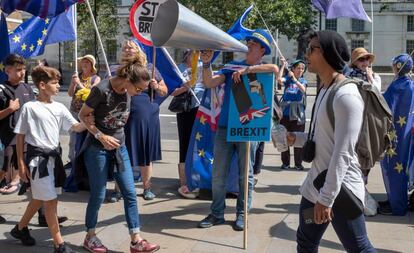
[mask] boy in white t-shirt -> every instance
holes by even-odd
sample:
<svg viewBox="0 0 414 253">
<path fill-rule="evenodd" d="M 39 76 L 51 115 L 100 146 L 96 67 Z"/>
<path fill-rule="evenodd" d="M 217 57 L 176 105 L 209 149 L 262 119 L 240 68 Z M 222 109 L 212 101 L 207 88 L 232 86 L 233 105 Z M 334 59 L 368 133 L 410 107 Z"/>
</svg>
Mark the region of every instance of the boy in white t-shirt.
<svg viewBox="0 0 414 253">
<path fill-rule="evenodd" d="M 22 108 L 20 117 L 14 131 L 17 135 L 17 152 L 19 172 L 22 180 L 26 183 L 30 183 L 32 197 L 21 220 L 11 231 L 11 235 L 15 238 L 21 240 L 22 244 L 28 246 L 34 246 L 35 240 L 30 234 L 27 225 L 39 208 L 43 205 L 45 209 L 46 220 L 54 242 L 55 252 L 61 253 L 62 252 L 70 253 L 74 252 L 63 240 L 59 228 L 59 224 L 57 218 L 57 196 L 60 192 L 66 177 L 61 158 L 61 151 L 59 143 L 59 134 L 60 130 L 80 132 L 85 130 L 84 125 L 77 122 L 67 108 L 62 104 L 52 100 L 52 96 L 58 94 L 59 88 L 60 73 L 54 68 L 40 66 L 35 68 L 32 73 L 32 78 L 39 91 L 38 99 L 27 103 Z M 23 151 L 24 143 L 27 143 L 27 148 L 26 159 L 24 158 Z"/>
</svg>

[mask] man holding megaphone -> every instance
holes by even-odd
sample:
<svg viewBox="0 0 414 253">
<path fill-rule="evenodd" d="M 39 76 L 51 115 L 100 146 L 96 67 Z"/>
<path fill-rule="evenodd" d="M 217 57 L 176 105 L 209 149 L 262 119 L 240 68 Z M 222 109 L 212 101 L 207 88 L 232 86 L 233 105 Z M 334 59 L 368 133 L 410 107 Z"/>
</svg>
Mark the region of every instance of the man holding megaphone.
<svg viewBox="0 0 414 253">
<path fill-rule="evenodd" d="M 236 71 L 232 70 L 221 70 L 217 75 L 213 75 L 211 64 L 213 54 L 213 50 L 204 50 L 201 54 L 201 59 L 203 63 L 203 82 L 207 88 L 213 88 L 225 83 L 225 92 L 224 99 L 218 124 L 218 129 L 215 136 L 214 151 L 214 158 L 212 176 L 212 196 L 211 213 L 197 225 L 201 228 L 205 228 L 224 223 L 224 216 L 227 176 L 229 172 L 233 155 L 236 151 L 238 155 L 239 179 L 239 193 L 237 201 L 236 214 L 236 219 L 233 225 L 233 229 L 237 231 L 244 231 L 244 183 L 246 151 L 247 147 L 244 142 L 227 142 L 227 128 L 229 113 L 230 96 L 232 85 L 236 85 L 241 82 L 241 75 L 252 73 L 263 73 L 274 72 L 276 77 L 278 73 L 278 67 L 273 64 L 262 64 L 262 56 L 271 54 L 271 44 L 272 38 L 265 30 L 257 29 L 250 35 L 245 38 L 248 49 L 245 60 L 240 62 L 232 62 L 229 64 L 245 66 Z M 248 210 L 251 206 L 251 194 L 253 187 L 252 162 L 250 160 L 249 165 L 250 170 L 249 177 Z M 251 153 L 255 152 L 255 143 L 252 143 Z"/>
</svg>

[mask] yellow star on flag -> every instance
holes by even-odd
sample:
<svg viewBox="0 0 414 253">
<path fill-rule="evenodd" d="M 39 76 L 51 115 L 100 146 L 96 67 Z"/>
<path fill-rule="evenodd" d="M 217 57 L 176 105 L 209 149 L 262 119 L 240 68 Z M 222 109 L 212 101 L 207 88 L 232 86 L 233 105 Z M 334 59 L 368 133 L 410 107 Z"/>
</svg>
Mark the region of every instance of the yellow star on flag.
<svg viewBox="0 0 414 253">
<path fill-rule="evenodd" d="M 215 159 L 211 159 L 210 161 L 212 165 L 214 161 L 214 160 Z"/>
<path fill-rule="evenodd" d="M 397 163 L 395 168 L 393 169 L 397 170 L 397 171 L 400 175 L 401 171 L 403 171 L 403 167 L 401 163 Z"/>
<path fill-rule="evenodd" d="M 200 119 L 200 123 L 204 125 L 205 125 L 206 120 L 207 120 L 204 116 L 203 114 Z"/>
<path fill-rule="evenodd" d="M 15 43 L 20 42 L 20 37 L 16 35 L 13 37 L 13 40 Z"/>
<path fill-rule="evenodd" d="M 32 52 L 34 51 L 34 45 L 32 43 L 30 47 L 29 46 L 30 52 Z"/>
<path fill-rule="evenodd" d="M 198 150 L 199 154 L 197 154 L 201 157 L 204 157 L 205 156 L 205 152 L 204 149 Z"/>
<path fill-rule="evenodd" d="M 200 141 L 203 136 L 198 132 L 197 133 L 195 139 L 198 141 Z"/>
<path fill-rule="evenodd" d="M 396 133 L 396 132 L 394 129 L 392 132 L 391 130 L 388 134 L 389 137 L 391 141 L 395 140 L 397 136 Z"/>
<path fill-rule="evenodd" d="M 38 46 L 41 46 L 43 43 L 43 41 L 39 38 L 37 41 Z"/>
<path fill-rule="evenodd" d="M 3 62 L 0 62 L 0 71 L 4 72 L 2 71 L 4 71 L 4 67 Z"/>
<path fill-rule="evenodd" d="M 397 154 L 393 148 L 391 148 L 387 150 L 387 155 L 391 158 L 396 155 L 397 155 Z"/>
<path fill-rule="evenodd" d="M 24 51 L 26 50 L 27 46 L 25 43 L 22 45 L 21 46 L 21 50 Z"/>
<path fill-rule="evenodd" d="M 47 34 L 47 30 L 45 27 L 42 31 L 43 36 L 46 36 Z"/>
<path fill-rule="evenodd" d="M 49 24 L 49 18 L 46 18 L 45 20 L 45 24 Z"/>
<path fill-rule="evenodd" d="M 399 116 L 399 120 L 397 121 L 401 128 L 406 124 L 406 117 L 403 117 Z"/>
</svg>

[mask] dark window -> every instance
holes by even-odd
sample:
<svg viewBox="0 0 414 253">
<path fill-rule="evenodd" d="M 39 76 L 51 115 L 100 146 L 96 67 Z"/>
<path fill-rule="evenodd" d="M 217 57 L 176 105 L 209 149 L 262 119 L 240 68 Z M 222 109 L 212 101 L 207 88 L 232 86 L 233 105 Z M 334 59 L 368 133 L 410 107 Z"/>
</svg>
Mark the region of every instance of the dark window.
<svg viewBox="0 0 414 253">
<path fill-rule="evenodd" d="M 352 51 L 356 48 L 360 47 L 364 47 L 364 40 L 352 40 L 351 43 L 351 51 Z"/>
<path fill-rule="evenodd" d="M 364 27 L 365 23 L 363 20 L 356 19 L 352 19 L 352 31 L 355 32 L 360 32 L 364 31 L 365 25 Z"/>
<path fill-rule="evenodd" d="M 74 43 L 72 42 L 64 42 L 63 45 L 63 61 L 66 62 L 73 62 L 74 58 Z"/>
<path fill-rule="evenodd" d="M 108 62 L 116 62 L 117 60 L 117 41 L 115 40 L 107 40 L 106 43 L 106 50 Z"/>
<path fill-rule="evenodd" d="M 406 52 L 407 54 L 411 54 L 414 50 L 414 40 L 407 40 L 406 45 Z"/>
<path fill-rule="evenodd" d="M 414 16 L 408 16 L 407 19 L 407 31 L 409 32 L 413 32 L 414 30 Z"/>
<path fill-rule="evenodd" d="M 337 31 L 337 19 L 325 19 L 325 28 L 326 30 L 330 30 Z"/>
</svg>

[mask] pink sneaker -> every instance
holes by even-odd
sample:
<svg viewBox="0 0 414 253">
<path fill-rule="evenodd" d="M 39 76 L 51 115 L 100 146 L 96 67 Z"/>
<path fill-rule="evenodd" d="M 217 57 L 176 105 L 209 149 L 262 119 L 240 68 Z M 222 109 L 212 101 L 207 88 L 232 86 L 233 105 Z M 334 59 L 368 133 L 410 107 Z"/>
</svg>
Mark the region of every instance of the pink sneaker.
<svg viewBox="0 0 414 253">
<path fill-rule="evenodd" d="M 94 236 L 90 238 L 85 238 L 83 246 L 85 249 L 93 253 L 106 253 L 108 250 L 96 236 Z"/>
<path fill-rule="evenodd" d="M 131 244 L 130 248 L 130 252 L 133 253 L 150 253 L 158 251 L 160 248 L 160 246 L 156 244 L 150 243 L 146 240 L 144 239 L 133 245 Z"/>
</svg>

